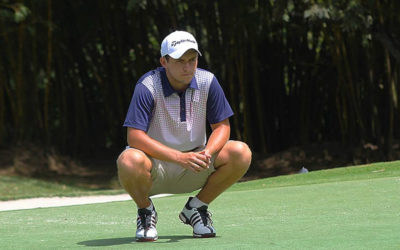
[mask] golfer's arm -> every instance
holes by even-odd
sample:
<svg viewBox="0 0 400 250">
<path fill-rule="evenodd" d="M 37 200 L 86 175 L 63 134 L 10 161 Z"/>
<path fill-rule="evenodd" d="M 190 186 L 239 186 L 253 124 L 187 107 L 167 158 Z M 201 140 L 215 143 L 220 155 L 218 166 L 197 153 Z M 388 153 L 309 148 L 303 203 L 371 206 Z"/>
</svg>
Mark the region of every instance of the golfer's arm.
<svg viewBox="0 0 400 250">
<path fill-rule="evenodd" d="M 155 140 L 149 136 L 144 131 L 137 129 L 131 128 L 127 128 L 127 141 L 129 146 L 135 148 L 139 149 L 154 158 L 164 161 L 174 162 L 179 163 L 179 160 L 182 153 L 179 151 L 169 147 Z"/>
<path fill-rule="evenodd" d="M 230 135 L 230 126 L 229 119 L 227 119 L 215 124 L 211 124 L 212 133 L 211 134 L 208 140 L 205 150 L 206 151 L 211 155 L 215 154 L 216 153 L 221 150 L 224 145 L 226 144 L 229 139 Z"/>
</svg>

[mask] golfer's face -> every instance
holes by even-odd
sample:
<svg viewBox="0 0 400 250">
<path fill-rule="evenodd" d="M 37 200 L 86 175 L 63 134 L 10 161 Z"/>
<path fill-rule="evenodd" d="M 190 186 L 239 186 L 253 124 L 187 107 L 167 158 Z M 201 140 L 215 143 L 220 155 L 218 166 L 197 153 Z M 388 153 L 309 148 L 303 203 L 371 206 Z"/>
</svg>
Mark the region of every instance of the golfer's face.
<svg viewBox="0 0 400 250">
<path fill-rule="evenodd" d="M 197 68 L 198 56 L 197 52 L 193 50 L 189 50 L 178 59 L 169 58 L 169 60 L 167 63 L 167 70 L 169 74 L 173 79 L 175 81 L 181 84 L 189 84 L 193 77 L 196 69 Z"/>
</svg>

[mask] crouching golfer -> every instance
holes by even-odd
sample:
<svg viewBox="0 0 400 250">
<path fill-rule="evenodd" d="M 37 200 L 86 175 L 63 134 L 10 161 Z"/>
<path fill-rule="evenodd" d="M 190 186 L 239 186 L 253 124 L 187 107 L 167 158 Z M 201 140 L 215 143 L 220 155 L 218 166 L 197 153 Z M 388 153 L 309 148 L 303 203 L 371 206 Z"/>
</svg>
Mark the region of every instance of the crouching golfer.
<svg viewBox="0 0 400 250">
<path fill-rule="evenodd" d="M 200 53 L 196 40 L 190 33 L 183 31 L 174 31 L 162 41 L 160 62 L 162 66 L 147 73 L 140 78 L 135 88 L 124 124 L 127 129 L 127 138 L 128 146 L 120 155 L 117 160 L 119 180 L 121 184 L 130 195 L 138 207 L 136 241 L 155 241 L 158 237 L 156 228 L 157 212 L 149 196 L 164 193 L 185 193 L 200 189 L 196 197 L 190 197 L 179 215 L 181 222 L 193 226 L 193 237 L 214 237 L 216 232 L 208 211 L 208 205 L 223 192 L 242 177 L 248 169 L 251 161 L 251 152 L 248 146 L 242 142 L 228 140 L 230 136 L 229 117 L 234 114 L 215 75 L 205 70 L 197 68 Z M 207 142 L 206 135 L 206 120 L 210 125 L 212 131 Z"/>
</svg>

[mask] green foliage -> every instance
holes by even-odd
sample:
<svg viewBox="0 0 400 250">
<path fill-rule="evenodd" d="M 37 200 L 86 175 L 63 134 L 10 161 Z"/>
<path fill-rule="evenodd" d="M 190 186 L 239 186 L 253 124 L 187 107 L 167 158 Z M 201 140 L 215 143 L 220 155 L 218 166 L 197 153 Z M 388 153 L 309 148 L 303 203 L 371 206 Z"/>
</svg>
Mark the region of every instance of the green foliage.
<svg viewBox="0 0 400 250">
<path fill-rule="evenodd" d="M 399 63 L 399 3 L 386 1 L 328 0 L 278 1 L 203 1 L 157 0 L 101 1 L 22 1 L 15 3 L 3 0 L 0 5 L 0 144 L 6 145 L 30 141 L 57 148 L 69 153 L 100 154 L 105 151 L 119 152 L 125 145 L 125 132 L 121 126 L 136 82 L 142 74 L 158 66 L 160 41 L 171 31 L 181 28 L 193 32 L 199 41 L 204 56 L 200 58 L 200 66 L 214 72 L 220 81 L 235 112 L 232 122 L 232 138 L 247 141 L 254 151 L 262 153 L 278 151 L 294 145 L 338 140 L 345 144 L 362 145 L 369 142 L 375 144 L 390 160 L 395 140 L 400 136 L 398 95 Z"/>
<path fill-rule="evenodd" d="M 331 13 L 330 9 L 324 7 L 317 4 L 314 4 L 308 9 L 304 11 L 304 18 L 308 19 L 317 20 L 319 21 L 321 19 L 331 19 Z"/>
<path fill-rule="evenodd" d="M 360 1 L 356 0 L 349 1 L 333 1 L 328 3 L 314 4 L 311 5 L 310 8 L 304 11 L 304 18 L 316 22 L 324 21 L 327 22 L 333 22 L 338 23 L 341 27 L 342 31 L 347 32 L 352 32 L 360 30 L 366 31 L 366 30 L 370 29 L 373 22 L 373 19 L 371 14 Z"/>
<path fill-rule="evenodd" d="M 12 20 L 16 23 L 19 23 L 23 21 L 29 16 L 30 12 L 29 8 L 22 3 L 18 3 L 10 4 L 6 1 L 2 1 L 4 2 L 0 2 L 0 18 L 2 18 L 5 20 Z"/>
<path fill-rule="evenodd" d="M 14 11 L 15 9 L 14 19 L 16 23 L 19 23 L 25 20 L 30 13 L 30 11 L 27 7 L 22 4 L 17 4 L 16 3 Z"/>
</svg>

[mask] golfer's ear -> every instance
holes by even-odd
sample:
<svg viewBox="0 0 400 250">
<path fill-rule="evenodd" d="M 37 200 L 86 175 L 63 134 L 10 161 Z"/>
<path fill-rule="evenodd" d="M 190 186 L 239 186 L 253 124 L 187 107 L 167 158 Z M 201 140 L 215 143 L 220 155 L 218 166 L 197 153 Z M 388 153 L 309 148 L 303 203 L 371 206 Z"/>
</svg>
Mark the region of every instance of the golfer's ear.
<svg viewBox="0 0 400 250">
<path fill-rule="evenodd" d="M 164 68 L 166 64 L 166 58 L 164 57 L 160 57 L 160 63 Z"/>
</svg>

